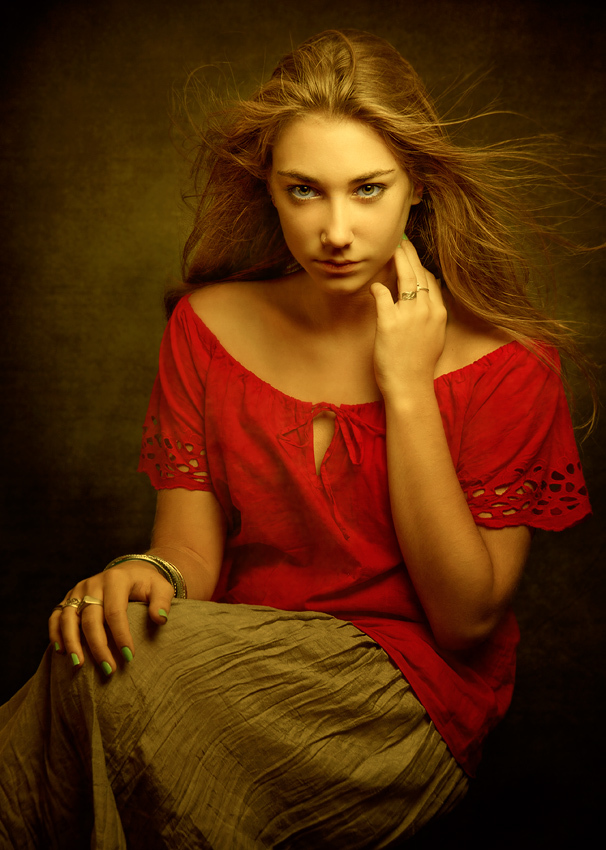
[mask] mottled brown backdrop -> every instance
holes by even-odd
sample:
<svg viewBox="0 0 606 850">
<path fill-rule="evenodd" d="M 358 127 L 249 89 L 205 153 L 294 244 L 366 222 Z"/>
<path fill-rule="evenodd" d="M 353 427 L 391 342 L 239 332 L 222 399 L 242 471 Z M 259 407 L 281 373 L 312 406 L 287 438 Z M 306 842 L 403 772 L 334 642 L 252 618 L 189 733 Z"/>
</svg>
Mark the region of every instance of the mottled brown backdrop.
<svg viewBox="0 0 606 850">
<path fill-rule="evenodd" d="M 187 174 L 170 138 L 171 99 L 194 66 L 214 62 L 247 90 L 291 44 L 327 27 L 358 27 L 386 36 L 416 66 L 432 91 L 439 92 L 468 73 L 489 72 L 472 99 L 476 108 L 494 99 L 532 119 L 498 117 L 482 126 L 485 139 L 538 131 L 555 132 L 595 153 L 581 168 L 603 172 L 605 51 L 604 5 L 591 3 L 418 0 L 282 0 L 131 0 L 71 1 L 11 5 L 2 22 L 2 273 L 3 442 L 2 633 L 2 692 L 8 698 L 34 671 L 45 646 L 47 613 L 79 577 L 99 569 L 114 556 L 146 547 L 155 501 L 148 483 L 136 473 L 141 424 L 154 375 L 163 322 L 161 299 L 166 282 L 177 274 L 187 220 L 179 197 Z M 517 603 L 523 635 L 517 692 L 509 716 L 489 743 L 477 786 L 447 829 L 420 836 L 418 847 L 582 847 L 586 826 L 597 822 L 604 793 L 602 712 L 604 705 L 604 423 L 581 450 L 596 512 L 592 521 L 552 539 L 540 533 Z M 603 259 L 561 265 L 560 314 L 579 323 L 594 357 L 603 362 L 602 324 L 606 306 Z M 604 210 L 595 209 L 577 227 L 595 239 L 604 239 Z"/>
</svg>

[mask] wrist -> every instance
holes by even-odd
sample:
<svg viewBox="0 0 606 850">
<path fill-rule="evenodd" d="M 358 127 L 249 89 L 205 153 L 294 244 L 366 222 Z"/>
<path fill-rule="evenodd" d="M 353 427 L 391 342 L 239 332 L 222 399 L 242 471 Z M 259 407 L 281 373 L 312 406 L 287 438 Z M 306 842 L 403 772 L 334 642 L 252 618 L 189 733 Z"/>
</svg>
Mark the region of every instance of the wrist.
<svg viewBox="0 0 606 850">
<path fill-rule="evenodd" d="M 437 401 L 432 380 L 431 384 L 424 383 L 413 387 L 399 388 L 391 392 L 384 392 L 383 397 L 386 413 L 394 413 L 398 415 L 406 415 L 408 414 L 417 416 L 421 415 L 425 412 L 434 412 L 437 406 Z"/>
<path fill-rule="evenodd" d="M 173 564 L 155 555 L 143 554 L 131 554 L 116 558 L 103 569 L 107 570 L 113 568 L 127 562 L 137 561 L 147 563 L 153 568 L 169 582 L 173 588 L 175 597 L 180 598 L 187 598 L 187 586 L 184 578 L 179 569 Z"/>
</svg>

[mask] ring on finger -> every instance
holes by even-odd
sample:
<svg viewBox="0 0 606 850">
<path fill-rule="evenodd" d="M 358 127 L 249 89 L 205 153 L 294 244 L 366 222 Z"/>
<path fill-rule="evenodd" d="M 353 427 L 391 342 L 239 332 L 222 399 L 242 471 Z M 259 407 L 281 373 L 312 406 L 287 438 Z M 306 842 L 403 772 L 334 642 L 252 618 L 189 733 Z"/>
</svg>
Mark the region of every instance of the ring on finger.
<svg viewBox="0 0 606 850">
<path fill-rule="evenodd" d="M 423 291 L 428 292 L 430 291 L 429 288 L 423 287 L 417 287 L 417 292 Z"/>
<path fill-rule="evenodd" d="M 77 609 L 77 613 L 81 614 L 84 609 L 85 608 L 91 605 L 98 605 L 103 606 L 103 601 L 95 597 L 85 595 L 79 603 Z"/>
<path fill-rule="evenodd" d="M 74 597 L 67 600 L 63 603 L 62 604 L 62 608 L 71 607 L 77 609 L 81 601 L 79 598 Z"/>
<path fill-rule="evenodd" d="M 417 290 L 413 290 L 415 291 L 404 291 L 400 293 L 400 296 L 401 300 L 412 300 L 416 298 L 417 296 Z"/>
</svg>

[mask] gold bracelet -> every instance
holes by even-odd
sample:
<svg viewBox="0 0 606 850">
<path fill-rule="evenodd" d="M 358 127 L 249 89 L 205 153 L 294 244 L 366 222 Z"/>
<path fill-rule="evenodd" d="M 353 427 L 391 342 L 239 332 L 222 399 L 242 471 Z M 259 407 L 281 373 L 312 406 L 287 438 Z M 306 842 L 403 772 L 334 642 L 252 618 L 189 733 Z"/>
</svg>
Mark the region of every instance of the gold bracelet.
<svg viewBox="0 0 606 850">
<path fill-rule="evenodd" d="M 104 571 L 128 560 L 142 560 L 151 563 L 162 576 L 169 581 L 174 590 L 174 596 L 178 598 L 187 598 L 187 586 L 184 577 L 177 567 L 163 559 L 158 557 L 145 554 L 129 554 L 115 559 L 104 568 Z"/>
</svg>

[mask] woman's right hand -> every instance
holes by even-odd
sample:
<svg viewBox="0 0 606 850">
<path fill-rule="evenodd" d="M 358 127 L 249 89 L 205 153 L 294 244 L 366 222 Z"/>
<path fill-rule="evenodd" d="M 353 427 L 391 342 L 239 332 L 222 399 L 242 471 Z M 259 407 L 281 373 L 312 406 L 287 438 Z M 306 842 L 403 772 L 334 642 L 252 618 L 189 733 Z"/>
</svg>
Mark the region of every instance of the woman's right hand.
<svg viewBox="0 0 606 850">
<path fill-rule="evenodd" d="M 54 609 L 49 619 L 49 637 L 56 650 L 69 656 L 74 666 L 81 665 L 85 659 L 81 641 L 84 636 L 94 659 L 106 675 L 110 675 L 117 667 L 116 657 L 119 652 L 126 661 L 132 660 L 135 650 L 127 617 L 127 608 L 129 600 L 147 602 L 151 620 L 159 625 L 166 624 L 174 593 L 172 585 L 149 563 L 144 561 L 131 560 L 122 562 L 108 570 L 92 576 L 78 583 L 69 591 L 64 600 L 82 600 L 86 595 L 100 601 L 104 604 L 88 604 L 78 613 L 76 607 L 69 605 Z"/>
</svg>

